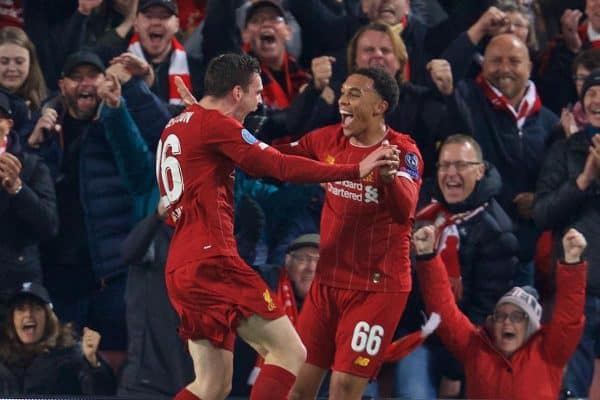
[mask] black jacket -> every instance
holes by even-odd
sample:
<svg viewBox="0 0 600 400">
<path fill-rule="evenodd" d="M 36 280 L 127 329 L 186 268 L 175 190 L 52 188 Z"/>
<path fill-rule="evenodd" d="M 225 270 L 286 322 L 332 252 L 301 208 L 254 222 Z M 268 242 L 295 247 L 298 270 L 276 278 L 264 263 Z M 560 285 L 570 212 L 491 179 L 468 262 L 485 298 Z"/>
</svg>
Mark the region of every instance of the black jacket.
<svg viewBox="0 0 600 400">
<path fill-rule="evenodd" d="M 585 191 L 581 191 L 576 184 L 576 179 L 583 170 L 589 151 L 590 142 L 584 130 L 577 133 L 568 138 L 555 142 L 548 154 L 544 162 L 537 185 L 534 207 L 534 219 L 540 228 L 553 231 L 555 244 L 555 255 L 561 244 L 563 234 L 570 228 L 575 228 L 584 235 L 588 243 L 585 254 L 589 264 L 587 279 L 587 293 L 594 296 L 600 296 L 600 243 L 600 184 L 597 180 Z"/>
<path fill-rule="evenodd" d="M 517 265 L 518 242 L 513 232 L 513 227 L 510 219 L 499 204 L 494 198 L 500 193 L 502 182 L 497 170 L 488 163 L 484 178 L 477 184 L 472 194 L 462 202 L 457 204 L 446 204 L 437 185 L 434 191 L 434 197 L 443 204 L 446 209 L 455 214 L 476 210 L 481 207 L 480 212 L 475 212 L 468 217 L 456 224 L 460 238 L 459 257 L 461 273 L 463 284 L 463 297 L 459 303 L 460 307 L 473 323 L 482 323 L 493 310 L 498 299 L 505 293 L 514 286 L 514 281 Z"/>
<path fill-rule="evenodd" d="M 125 295 L 128 338 L 128 354 L 126 363 L 122 370 L 118 394 L 128 396 L 138 395 L 146 399 L 170 399 L 183 387 L 193 380 L 193 368 L 191 359 L 176 331 L 179 324 L 179 320 L 168 299 L 164 276 L 167 254 L 173 229 L 160 220 L 156 214 L 152 214 L 137 224 L 123 243 L 121 250 L 124 263 L 130 264 Z"/>
<path fill-rule="evenodd" d="M 28 367 L 0 363 L 0 392 L 4 395 L 19 395 L 23 394 L 50 395 L 66 394 L 75 395 L 79 394 L 94 395 L 110 395 L 114 393 L 115 385 L 115 378 L 109 366 L 100 359 L 100 367 L 92 367 L 84 357 L 79 344 L 72 347 L 53 350 L 35 358 Z"/>
<path fill-rule="evenodd" d="M 8 291 L 24 281 L 33 281 L 41 283 L 42 277 L 38 244 L 41 240 L 56 234 L 58 227 L 58 219 L 54 186 L 48 169 L 41 159 L 34 155 L 22 152 L 15 132 L 10 132 L 9 137 L 9 146 L 7 151 L 17 157 L 22 163 L 21 178 L 23 185 L 22 189 L 17 195 L 10 195 L 4 190 L 0 188 L 0 218 L 2 222 L 0 226 L 0 297 L 4 291 Z"/>
</svg>

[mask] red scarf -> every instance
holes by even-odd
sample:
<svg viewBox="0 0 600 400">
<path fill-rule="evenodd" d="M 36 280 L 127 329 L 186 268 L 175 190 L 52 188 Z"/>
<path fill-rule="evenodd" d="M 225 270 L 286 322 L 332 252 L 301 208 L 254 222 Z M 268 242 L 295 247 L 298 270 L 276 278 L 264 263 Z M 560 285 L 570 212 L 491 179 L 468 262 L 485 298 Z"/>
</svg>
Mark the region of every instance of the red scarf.
<svg viewBox="0 0 600 400">
<path fill-rule="evenodd" d="M 384 358 L 384 362 L 396 362 L 404 357 L 424 342 L 427 337 L 438 327 L 441 321 L 440 315 L 434 312 L 431 315 L 419 331 L 414 332 L 402 337 L 399 339 L 391 343 L 385 350 L 383 358 Z"/>
<path fill-rule="evenodd" d="M 458 225 L 478 214 L 486 208 L 487 204 L 466 212 L 457 214 L 453 214 L 449 211 L 445 209 L 441 203 L 434 201 L 419 211 L 416 218 L 419 221 L 427 221 L 435 226 L 436 232 L 436 247 L 446 267 L 449 278 L 459 278 L 461 274 L 460 257 L 459 259 L 460 238 Z"/>
<path fill-rule="evenodd" d="M 589 44 L 593 48 L 600 48 L 600 33 L 595 32 L 590 24 L 586 22 L 580 24 L 578 28 L 578 33 L 581 40 L 584 45 L 584 49 L 585 48 L 589 47 L 585 44 Z"/>
<path fill-rule="evenodd" d="M 294 326 L 297 320 L 299 314 L 294 291 L 293 285 L 288 276 L 285 267 L 281 267 L 280 277 L 276 294 L 279 305 L 283 306 L 285 312 L 288 317 Z M 248 385 L 253 385 L 257 377 L 264 362 L 264 359 L 259 355 L 256 360 L 255 365 L 247 380 Z"/>
<path fill-rule="evenodd" d="M 182 79 L 186 87 L 191 91 L 192 89 L 191 81 L 187 57 L 184 47 L 174 36 L 171 41 L 172 49 L 168 72 L 169 78 L 169 104 L 179 105 L 183 105 L 183 101 L 178 92 L 175 83 L 175 77 L 178 76 Z M 128 51 L 145 60 L 146 59 L 141 45 L 139 41 L 139 36 L 136 32 L 132 38 L 128 47 Z"/>
<path fill-rule="evenodd" d="M 265 105 L 275 109 L 284 109 L 288 107 L 299 92 L 300 87 L 309 82 L 311 78 L 309 73 L 302 69 L 295 59 L 288 54 L 287 51 L 284 51 L 283 59 L 283 63 L 280 70 L 284 72 L 285 88 L 277 81 L 272 73 L 270 68 L 261 62 L 260 64 L 263 87 L 262 95 Z M 243 48 L 245 52 L 251 54 L 249 45 L 245 44 Z"/>
<path fill-rule="evenodd" d="M 528 117 L 538 112 L 542 106 L 541 101 L 537 93 L 535 85 L 532 81 L 529 81 L 527 89 L 519 105 L 518 110 L 515 110 L 506 97 L 496 88 L 480 74 L 476 77 L 476 82 L 495 109 L 506 112 L 513 117 L 519 129 L 520 130 Z"/>
<path fill-rule="evenodd" d="M 8 143 L 8 137 L 6 136 L 2 139 L 4 140 L 0 140 L 0 154 L 4 153 L 7 151 Z"/>
</svg>

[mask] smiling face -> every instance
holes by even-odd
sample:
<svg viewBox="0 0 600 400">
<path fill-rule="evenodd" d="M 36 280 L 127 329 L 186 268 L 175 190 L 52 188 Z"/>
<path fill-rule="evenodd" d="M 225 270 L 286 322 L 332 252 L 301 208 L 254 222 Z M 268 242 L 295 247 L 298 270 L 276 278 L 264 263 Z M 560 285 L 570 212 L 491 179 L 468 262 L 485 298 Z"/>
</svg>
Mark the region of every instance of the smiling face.
<svg viewBox="0 0 600 400">
<path fill-rule="evenodd" d="M 83 120 L 91 119 L 96 113 L 99 102 L 97 91 L 98 86 L 104 78 L 104 74 L 92 65 L 85 64 L 75 67 L 70 74 L 59 81 L 59 87 L 67 105 L 70 115 L 76 119 Z"/>
<path fill-rule="evenodd" d="M 319 258 L 319 249 L 311 246 L 306 246 L 297 249 L 286 255 L 285 263 L 288 274 L 294 286 L 297 296 L 303 299 L 309 291 L 312 282 L 314 278 Z"/>
<path fill-rule="evenodd" d="M 484 59 L 482 72 L 484 77 L 505 96 L 514 106 L 519 103 L 523 96 L 527 87 L 532 65 L 525 44 L 513 35 L 509 34 L 502 34 L 493 38 L 486 48 Z"/>
<path fill-rule="evenodd" d="M 151 57 L 153 62 L 160 62 L 164 60 L 171 50 L 171 42 L 179 27 L 179 19 L 166 8 L 159 5 L 149 7 L 143 11 L 137 13 L 134 23 L 135 30 L 139 35 L 140 43 L 143 48 Z"/>
<path fill-rule="evenodd" d="M 387 109 L 387 104 L 375 90 L 373 87 L 373 80 L 364 75 L 356 74 L 352 74 L 346 80 L 342 86 L 338 104 L 340 112 L 342 129 L 345 136 L 353 138 L 361 143 L 369 131 L 375 131 L 383 122 L 384 114 Z"/>
<path fill-rule="evenodd" d="M 18 301 L 13 310 L 13 321 L 15 332 L 18 338 L 22 343 L 27 345 L 36 343 L 40 341 L 44 334 L 46 326 L 46 313 L 44 305 L 39 300 L 31 298 L 28 298 Z"/>
<path fill-rule="evenodd" d="M 528 323 L 527 314 L 519 307 L 510 303 L 505 303 L 497 306 L 492 318 L 492 331 L 494 342 L 497 348 L 507 357 L 511 355 L 522 346 L 525 341 Z"/>
<path fill-rule="evenodd" d="M 394 77 L 397 73 L 401 66 L 395 53 L 391 39 L 386 33 L 372 30 L 365 30 L 356 42 L 356 51 L 355 64 L 357 68 L 378 67 L 385 69 L 387 73 Z"/>
<path fill-rule="evenodd" d="M 586 116 L 590 124 L 595 127 L 600 127 L 600 86 L 596 85 L 588 88 L 583 99 L 583 104 Z"/>
<path fill-rule="evenodd" d="M 438 162 L 437 178 L 439 187 L 447 204 L 453 204 L 462 202 L 473 192 L 477 183 L 484 175 L 485 171 L 485 167 L 472 144 L 468 142 L 462 143 L 448 143 L 443 146 L 440 151 Z"/>
<path fill-rule="evenodd" d="M 0 45 L 0 86 L 12 93 L 16 92 L 21 87 L 28 76 L 30 65 L 30 56 L 29 51 L 25 48 L 12 43 L 7 43 Z"/>
<path fill-rule="evenodd" d="M 282 61 L 286 42 L 291 38 L 291 31 L 284 18 L 274 7 L 264 6 L 256 10 L 249 19 L 242 35 L 244 42 L 249 44 L 251 50 L 261 62 L 265 62 L 271 66 L 279 67 Z"/>
</svg>

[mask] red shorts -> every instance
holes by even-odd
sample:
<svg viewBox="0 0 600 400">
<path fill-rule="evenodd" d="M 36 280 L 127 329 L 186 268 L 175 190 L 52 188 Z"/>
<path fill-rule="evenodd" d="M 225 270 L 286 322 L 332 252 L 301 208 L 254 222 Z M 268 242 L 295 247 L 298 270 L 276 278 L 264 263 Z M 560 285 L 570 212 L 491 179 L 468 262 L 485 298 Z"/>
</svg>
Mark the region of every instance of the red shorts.
<svg viewBox="0 0 600 400">
<path fill-rule="evenodd" d="M 296 326 L 300 336 L 307 349 L 307 362 L 324 369 L 329 369 L 371 379 L 376 376 L 382 363 L 385 349 L 391 342 L 407 301 L 408 292 L 396 293 L 386 293 L 351 290 L 326 286 L 314 282 L 305 300 Z"/>
<path fill-rule="evenodd" d="M 255 314 L 265 319 L 272 320 L 285 315 L 283 308 L 276 301 L 276 297 L 257 273 L 237 257 L 214 257 L 185 265 L 166 273 L 166 284 L 170 300 L 180 319 L 179 335 L 185 340 L 208 339 L 215 347 L 233 351 L 235 336 L 235 330 L 241 321 Z"/>
</svg>

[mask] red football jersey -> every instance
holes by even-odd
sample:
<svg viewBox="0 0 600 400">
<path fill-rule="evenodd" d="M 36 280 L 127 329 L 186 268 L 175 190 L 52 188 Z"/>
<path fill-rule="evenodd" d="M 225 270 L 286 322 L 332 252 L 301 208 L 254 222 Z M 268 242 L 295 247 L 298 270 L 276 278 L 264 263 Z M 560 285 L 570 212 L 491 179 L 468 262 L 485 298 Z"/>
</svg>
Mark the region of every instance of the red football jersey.
<svg viewBox="0 0 600 400">
<path fill-rule="evenodd" d="M 254 176 L 271 176 L 281 180 L 301 183 L 318 182 L 343 179 L 356 179 L 359 175 L 359 168 L 357 163 L 334 166 L 301 157 L 286 155 L 259 141 L 237 121 L 215 110 L 209 110 L 197 105 L 192 105 L 166 125 L 157 149 L 156 171 L 161 197 L 168 200 L 171 210 L 171 218 L 175 227 L 167 262 L 168 271 L 193 261 L 215 256 L 237 256 L 237 249 L 233 234 L 233 191 L 234 167 L 238 166 L 247 173 Z"/>
<path fill-rule="evenodd" d="M 326 195 L 321 217 L 320 236 L 320 257 L 315 279 L 325 285 L 348 289 L 389 292 L 410 290 L 411 284 L 409 251 L 411 233 L 420 186 L 423 163 L 417 146 L 410 137 L 388 129 L 385 139 L 400 149 L 400 165 L 398 175 L 389 185 L 383 182 L 377 170 L 363 179 L 343 180 L 326 184 Z M 340 124 L 318 129 L 303 137 L 300 141 L 277 147 L 285 153 L 301 155 L 332 164 L 357 162 L 381 144 L 362 148 L 354 145 L 344 136 Z"/>
</svg>

